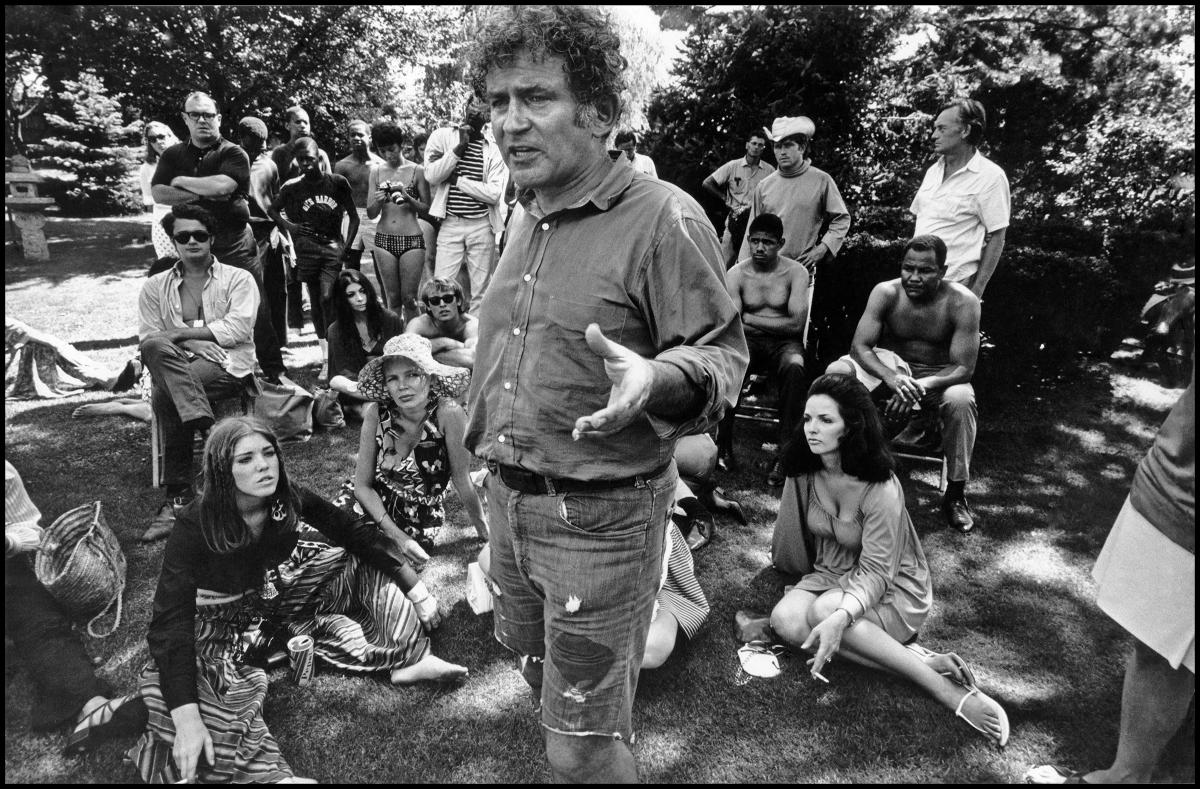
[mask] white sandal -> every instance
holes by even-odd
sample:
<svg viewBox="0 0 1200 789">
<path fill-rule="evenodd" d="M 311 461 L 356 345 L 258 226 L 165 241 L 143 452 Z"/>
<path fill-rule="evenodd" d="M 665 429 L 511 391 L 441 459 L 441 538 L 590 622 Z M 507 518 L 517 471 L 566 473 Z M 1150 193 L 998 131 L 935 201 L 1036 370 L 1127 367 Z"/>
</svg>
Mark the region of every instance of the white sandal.
<svg viewBox="0 0 1200 789">
<path fill-rule="evenodd" d="M 778 656 L 783 650 L 782 646 L 770 644 L 764 641 L 750 641 L 737 650 L 742 670 L 749 675 L 762 678 L 773 678 L 779 675 L 781 671 Z"/>
<path fill-rule="evenodd" d="M 1010 734 L 1010 724 L 1006 713 L 1000 704 L 976 687 L 970 689 L 961 699 L 955 711 L 955 715 L 963 720 L 990 740 L 994 738 L 1000 748 L 1006 747 Z M 974 695 L 978 695 L 980 699 L 993 706 L 1000 723 L 1000 732 L 997 736 L 977 725 L 962 713 L 962 709 L 967 699 Z"/>
</svg>

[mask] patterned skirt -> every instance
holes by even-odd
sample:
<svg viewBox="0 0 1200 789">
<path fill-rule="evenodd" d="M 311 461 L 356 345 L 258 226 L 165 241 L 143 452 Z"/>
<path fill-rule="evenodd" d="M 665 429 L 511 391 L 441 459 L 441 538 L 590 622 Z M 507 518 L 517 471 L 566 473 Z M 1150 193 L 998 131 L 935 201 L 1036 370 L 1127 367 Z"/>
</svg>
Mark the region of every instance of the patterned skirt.
<svg viewBox="0 0 1200 789">
<path fill-rule="evenodd" d="M 380 497 L 386 512 L 401 530 L 415 540 L 428 552 L 433 549 L 434 540 L 445 521 L 444 496 L 432 497 L 410 492 L 399 485 L 384 472 L 377 469 L 373 487 Z M 349 478 L 332 501 L 335 506 L 358 517 L 365 514 L 355 496 L 355 481 Z"/>
<path fill-rule="evenodd" d="M 341 548 L 302 539 L 288 562 L 279 567 L 278 596 L 267 603 L 254 590 L 231 602 L 203 605 L 198 599 L 195 622 L 198 696 L 201 716 L 214 742 L 216 765 L 202 767 L 198 777 L 202 783 L 275 782 L 294 775 L 261 714 L 269 680 L 264 669 L 243 663 L 248 625 L 260 615 L 285 627 L 288 635 L 312 635 L 317 658 L 346 671 L 365 673 L 410 666 L 427 656 L 430 645 L 411 603 L 394 583 Z M 181 779 L 171 756 L 175 728 L 162 694 L 157 667 L 152 661 L 141 675 L 138 692 L 150 712 L 147 730 L 128 754 L 146 783 L 172 783 Z"/>
</svg>

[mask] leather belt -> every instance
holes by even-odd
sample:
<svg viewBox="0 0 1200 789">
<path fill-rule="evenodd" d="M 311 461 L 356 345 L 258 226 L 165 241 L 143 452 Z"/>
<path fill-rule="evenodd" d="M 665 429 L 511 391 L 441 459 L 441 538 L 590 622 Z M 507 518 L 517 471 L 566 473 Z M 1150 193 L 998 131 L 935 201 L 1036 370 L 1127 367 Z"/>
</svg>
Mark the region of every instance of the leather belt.
<svg viewBox="0 0 1200 789">
<path fill-rule="evenodd" d="M 583 480 L 548 477 L 516 467 L 489 462 L 488 467 L 491 472 L 497 474 L 505 485 L 511 489 L 522 493 L 540 495 L 554 495 L 573 492 L 593 492 L 635 486 L 659 475 L 666 469 L 666 465 L 647 473 L 617 479 Z"/>
</svg>

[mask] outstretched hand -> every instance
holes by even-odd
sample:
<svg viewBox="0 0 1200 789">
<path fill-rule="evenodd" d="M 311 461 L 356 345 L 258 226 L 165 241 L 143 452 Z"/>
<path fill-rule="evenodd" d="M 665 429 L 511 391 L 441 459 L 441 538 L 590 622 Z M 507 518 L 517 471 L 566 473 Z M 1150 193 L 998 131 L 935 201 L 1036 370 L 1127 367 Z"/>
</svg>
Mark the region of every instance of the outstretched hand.
<svg viewBox="0 0 1200 789">
<path fill-rule="evenodd" d="M 605 371 L 613 385 L 606 407 L 576 420 L 572 436 L 576 440 L 582 437 L 607 437 L 625 428 L 644 412 L 654 384 L 655 372 L 649 361 L 627 348 L 606 338 L 596 323 L 590 323 L 584 335 L 589 348 L 604 359 Z"/>
</svg>

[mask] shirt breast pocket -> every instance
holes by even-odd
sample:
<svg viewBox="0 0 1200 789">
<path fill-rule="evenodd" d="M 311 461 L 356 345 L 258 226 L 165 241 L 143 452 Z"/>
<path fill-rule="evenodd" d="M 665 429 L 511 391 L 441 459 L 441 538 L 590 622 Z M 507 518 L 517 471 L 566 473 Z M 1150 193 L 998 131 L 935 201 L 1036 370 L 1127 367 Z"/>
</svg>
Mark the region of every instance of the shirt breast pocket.
<svg viewBox="0 0 1200 789">
<path fill-rule="evenodd" d="M 959 195 L 942 196 L 930 202 L 930 207 L 936 217 L 951 221 L 959 221 L 967 217 L 978 214 L 975 195 Z"/>
<path fill-rule="evenodd" d="M 547 388 L 588 394 L 607 393 L 612 386 L 604 370 L 603 359 L 586 345 L 585 331 L 589 323 L 596 323 L 607 338 L 615 342 L 621 343 L 627 311 L 620 307 L 596 301 L 590 302 L 579 301 L 551 296 L 547 303 L 547 329 L 541 345 L 539 383 Z"/>
</svg>

